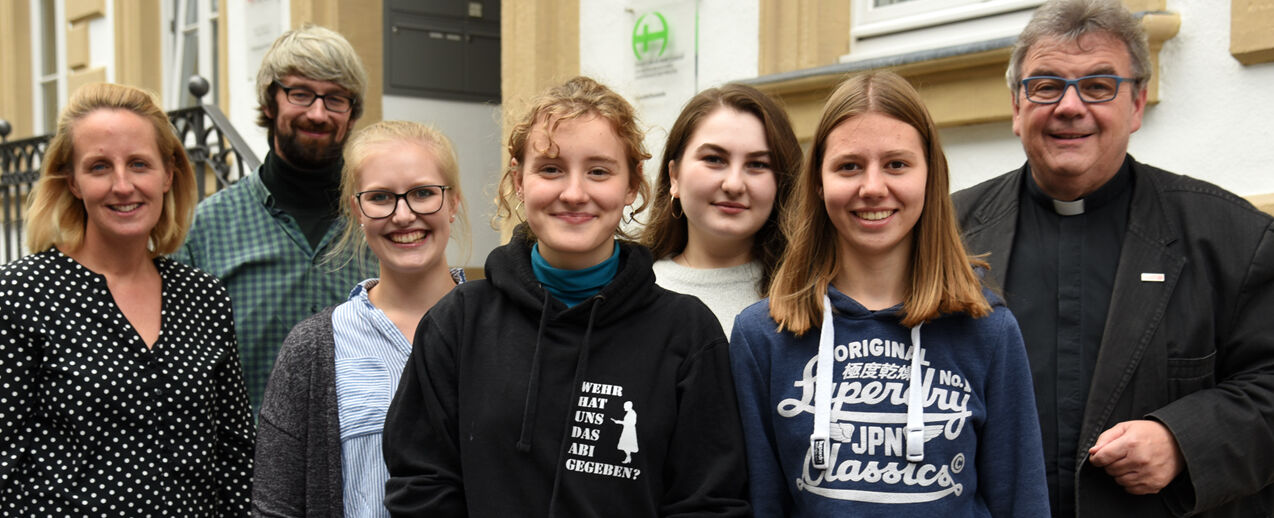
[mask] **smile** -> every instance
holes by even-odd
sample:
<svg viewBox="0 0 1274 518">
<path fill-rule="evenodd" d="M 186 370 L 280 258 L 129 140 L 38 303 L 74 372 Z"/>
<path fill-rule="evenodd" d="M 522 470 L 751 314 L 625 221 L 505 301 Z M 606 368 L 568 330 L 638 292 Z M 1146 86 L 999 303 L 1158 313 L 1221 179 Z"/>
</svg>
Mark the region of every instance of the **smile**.
<svg viewBox="0 0 1274 518">
<path fill-rule="evenodd" d="M 553 216 L 568 223 L 577 224 L 589 222 L 595 218 L 592 214 L 579 212 L 564 212 L 553 214 Z"/>
<path fill-rule="evenodd" d="M 401 244 L 410 244 L 424 239 L 427 234 L 424 230 L 415 230 L 413 231 L 390 233 L 387 237 L 392 241 Z"/>
<path fill-rule="evenodd" d="M 1053 133 L 1049 135 L 1053 138 L 1061 140 L 1075 140 L 1085 138 L 1091 135 L 1091 133 Z"/>
<path fill-rule="evenodd" d="M 116 205 L 109 205 L 108 207 L 112 210 L 118 212 L 131 212 L 141 206 L 141 203 L 130 203 L 132 204 Z"/>
<path fill-rule="evenodd" d="M 893 214 L 894 210 L 876 210 L 872 211 L 856 211 L 854 212 L 856 216 L 862 219 L 870 221 L 877 221 L 885 219 Z"/>
<path fill-rule="evenodd" d="M 736 214 L 744 211 L 748 209 L 748 207 L 742 204 L 734 202 L 716 202 L 711 205 L 728 214 Z"/>
</svg>

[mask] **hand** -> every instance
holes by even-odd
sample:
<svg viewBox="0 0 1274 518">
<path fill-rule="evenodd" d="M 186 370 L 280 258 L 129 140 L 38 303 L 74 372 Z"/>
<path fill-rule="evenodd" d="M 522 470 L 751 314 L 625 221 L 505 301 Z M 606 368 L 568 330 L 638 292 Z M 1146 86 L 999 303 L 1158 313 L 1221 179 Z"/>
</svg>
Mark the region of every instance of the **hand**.
<svg viewBox="0 0 1274 518">
<path fill-rule="evenodd" d="M 1150 420 L 1133 420 L 1119 423 L 1101 434 L 1093 447 L 1089 449 L 1089 462 L 1095 466 L 1101 467 L 1132 495 L 1156 494 L 1177 476 L 1183 468 L 1184 459 L 1175 439 L 1166 426 L 1159 422 Z"/>
</svg>

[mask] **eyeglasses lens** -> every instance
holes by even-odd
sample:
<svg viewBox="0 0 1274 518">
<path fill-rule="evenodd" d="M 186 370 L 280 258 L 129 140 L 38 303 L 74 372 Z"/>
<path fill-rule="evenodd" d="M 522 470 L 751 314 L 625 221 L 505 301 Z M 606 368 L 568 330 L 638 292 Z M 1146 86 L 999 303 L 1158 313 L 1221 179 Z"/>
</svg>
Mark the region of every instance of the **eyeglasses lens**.
<svg viewBox="0 0 1274 518">
<path fill-rule="evenodd" d="M 358 200 L 361 209 L 368 218 L 378 219 L 388 217 L 393 214 L 397 207 L 399 199 L 405 200 L 409 209 L 416 214 L 425 215 L 434 213 L 441 209 L 444 198 L 443 194 L 444 188 L 440 186 L 421 186 L 404 193 L 398 194 L 387 191 L 367 191 L 359 194 Z"/>
</svg>

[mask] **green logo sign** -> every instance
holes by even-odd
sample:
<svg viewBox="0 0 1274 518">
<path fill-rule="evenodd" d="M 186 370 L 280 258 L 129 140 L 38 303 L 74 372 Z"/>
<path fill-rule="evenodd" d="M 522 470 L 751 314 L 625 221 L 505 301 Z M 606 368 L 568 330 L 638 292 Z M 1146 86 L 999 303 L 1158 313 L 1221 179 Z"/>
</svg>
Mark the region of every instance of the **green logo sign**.
<svg viewBox="0 0 1274 518">
<path fill-rule="evenodd" d="M 652 45 L 658 45 L 658 52 L 655 56 L 662 56 L 668 47 L 669 39 L 669 28 L 665 18 L 660 12 L 652 12 L 639 17 L 634 27 L 632 37 L 632 48 L 638 60 L 647 59 L 653 52 Z"/>
</svg>

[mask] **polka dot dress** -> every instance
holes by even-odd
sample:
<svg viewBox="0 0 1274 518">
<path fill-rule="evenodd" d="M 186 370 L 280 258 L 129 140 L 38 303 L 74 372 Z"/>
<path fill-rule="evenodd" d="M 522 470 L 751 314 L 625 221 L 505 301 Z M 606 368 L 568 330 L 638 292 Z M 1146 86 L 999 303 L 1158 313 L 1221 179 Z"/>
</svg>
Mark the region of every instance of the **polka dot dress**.
<svg viewBox="0 0 1274 518">
<path fill-rule="evenodd" d="M 114 303 L 104 278 L 54 249 L 0 267 L 0 516 L 141 516 L 226 517 L 247 515 L 251 486 L 253 427 L 234 335 L 230 302 L 222 285 L 212 276 L 164 258 L 155 259 L 162 279 L 162 323 L 158 340 L 150 350 Z"/>
</svg>

